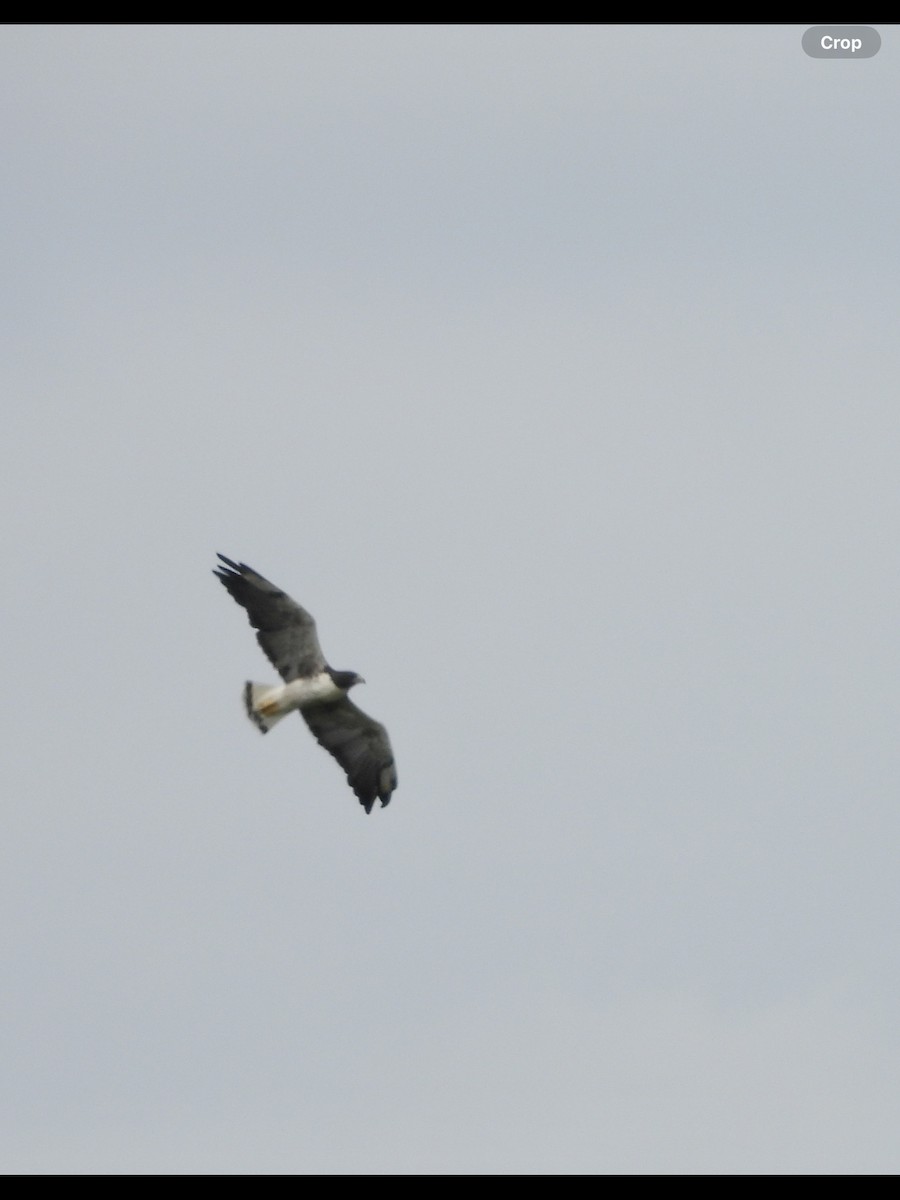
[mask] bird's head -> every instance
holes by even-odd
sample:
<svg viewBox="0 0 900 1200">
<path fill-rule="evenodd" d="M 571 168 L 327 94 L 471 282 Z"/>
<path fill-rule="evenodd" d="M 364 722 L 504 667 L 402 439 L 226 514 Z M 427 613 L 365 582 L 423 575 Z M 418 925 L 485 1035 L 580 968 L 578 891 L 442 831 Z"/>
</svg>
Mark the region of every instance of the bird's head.
<svg viewBox="0 0 900 1200">
<path fill-rule="evenodd" d="M 335 671 L 331 670 L 330 672 L 332 679 L 336 686 L 342 690 L 347 691 L 358 684 L 365 683 L 364 677 L 352 671 Z"/>
</svg>

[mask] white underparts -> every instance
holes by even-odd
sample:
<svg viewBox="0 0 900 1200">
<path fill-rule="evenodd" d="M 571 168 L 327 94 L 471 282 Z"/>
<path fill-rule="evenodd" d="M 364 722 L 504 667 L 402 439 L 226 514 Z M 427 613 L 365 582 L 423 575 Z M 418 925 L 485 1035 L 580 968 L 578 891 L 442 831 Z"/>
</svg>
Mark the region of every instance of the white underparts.
<svg viewBox="0 0 900 1200">
<path fill-rule="evenodd" d="M 244 703 L 248 715 L 262 732 L 266 732 L 287 714 L 301 708 L 306 704 L 336 699 L 344 694 L 325 671 L 315 676 L 302 678 L 283 684 L 270 685 L 248 681 L 244 689 Z"/>
</svg>

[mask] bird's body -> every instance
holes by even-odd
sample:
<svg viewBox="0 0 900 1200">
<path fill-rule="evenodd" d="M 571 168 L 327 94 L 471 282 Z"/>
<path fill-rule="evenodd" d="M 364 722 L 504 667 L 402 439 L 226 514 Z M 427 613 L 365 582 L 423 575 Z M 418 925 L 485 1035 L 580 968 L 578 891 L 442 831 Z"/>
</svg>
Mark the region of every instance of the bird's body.
<svg viewBox="0 0 900 1200">
<path fill-rule="evenodd" d="M 346 691 L 338 686 L 327 672 L 322 672 L 314 676 L 297 679 L 281 685 L 267 685 L 249 681 L 245 684 L 244 699 L 248 714 L 265 733 L 282 717 L 293 711 L 301 710 L 311 704 L 336 702 L 346 695 Z"/>
<path fill-rule="evenodd" d="M 249 717 L 264 734 L 290 712 L 299 711 L 317 740 L 344 768 L 350 785 L 368 814 L 378 798 L 385 807 L 398 784 L 392 751 L 386 730 L 356 706 L 346 693 L 363 679 L 354 672 L 332 670 L 321 651 L 313 618 L 285 593 L 243 563 L 236 563 L 219 553 L 223 565 L 214 572 L 234 598 L 247 612 L 261 647 L 284 681 L 282 686 L 247 682 L 244 689 L 244 702 Z"/>
</svg>

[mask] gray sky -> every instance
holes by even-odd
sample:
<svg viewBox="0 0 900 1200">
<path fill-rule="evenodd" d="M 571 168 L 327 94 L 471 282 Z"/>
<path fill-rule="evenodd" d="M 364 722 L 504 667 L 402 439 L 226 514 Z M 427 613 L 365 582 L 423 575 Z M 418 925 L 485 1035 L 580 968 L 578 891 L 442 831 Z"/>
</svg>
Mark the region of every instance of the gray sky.
<svg viewBox="0 0 900 1200">
<path fill-rule="evenodd" d="M 2 42 L 3 438 L 4 801 L 0 1165 L 5 1172 L 413 1173 L 898 1172 L 897 1007 L 900 513 L 898 69 L 894 26 L 867 61 L 813 61 L 801 51 L 802 25 L 744 27 L 6 27 Z M 328 660 L 367 676 L 359 702 L 391 730 L 401 782 L 390 808 L 365 817 L 336 766 L 295 719 L 262 739 L 240 711 L 242 681 L 273 677 L 241 612 L 211 575 L 215 550 L 253 564 L 315 613 Z"/>
</svg>

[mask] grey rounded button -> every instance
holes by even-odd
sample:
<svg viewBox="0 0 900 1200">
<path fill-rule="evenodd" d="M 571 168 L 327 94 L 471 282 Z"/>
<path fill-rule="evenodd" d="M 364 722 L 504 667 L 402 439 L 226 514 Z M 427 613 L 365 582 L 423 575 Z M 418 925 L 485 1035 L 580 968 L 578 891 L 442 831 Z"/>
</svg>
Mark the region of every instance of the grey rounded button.
<svg viewBox="0 0 900 1200">
<path fill-rule="evenodd" d="M 802 39 L 802 46 L 807 55 L 818 58 L 866 58 L 874 56 L 881 47 L 881 37 L 876 29 L 865 26 L 816 26 L 805 30 Z"/>
</svg>

